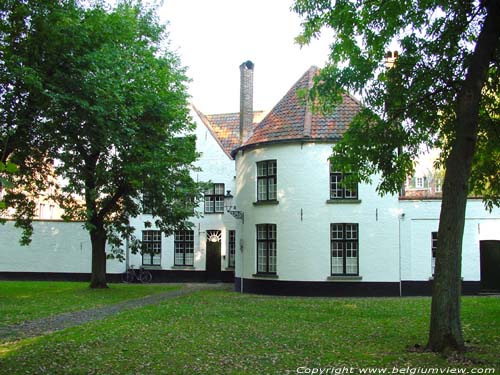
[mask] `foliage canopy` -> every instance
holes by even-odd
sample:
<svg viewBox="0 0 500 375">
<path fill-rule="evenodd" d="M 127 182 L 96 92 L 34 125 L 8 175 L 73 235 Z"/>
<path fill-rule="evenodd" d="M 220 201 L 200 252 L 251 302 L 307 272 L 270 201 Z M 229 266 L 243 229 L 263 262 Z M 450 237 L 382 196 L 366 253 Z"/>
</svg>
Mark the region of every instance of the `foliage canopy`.
<svg viewBox="0 0 500 375">
<path fill-rule="evenodd" d="M 201 188 L 190 176 L 197 156 L 189 111 L 185 71 L 176 55 L 168 50 L 165 27 L 159 23 L 154 8 L 148 9 L 139 2 L 120 2 L 113 8 L 108 8 L 100 3 L 84 6 L 72 0 L 46 1 L 4 1 L 2 11 L 1 50 L 4 62 L 0 67 L 1 89 L 0 124 L 4 159 L 13 161 L 20 165 L 16 183 L 19 188 L 6 193 L 6 204 L 16 208 L 17 221 L 26 224 L 25 240 L 29 237 L 31 219 L 35 212 L 33 197 L 51 185 L 58 185 L 51 195 L 65 210 L 65 218 L 83 220 L 91 235 L 93 248 L 98 242 L 101 256 L 106 242 L 120 249 L 123 237 L 128 237 L 133 250 L 138 250 L 140 244 L 134 237 L 130 219 L 143 212 L 142 197 L 145 190 L 154 201 L 153 216 L 158 228 L 168 235 L 176 228 L 188 225 L 185 221 L 191 215 Z"/>
<path fill-rule="evenodd" d="M 486 1 L 355 1 L 296 0 L 293 10 L 303 16 L 303 32 L 296 40 L 303 44 L 319 36 L 324 29 L 332 29 L 334 34 L 328 63 L 317 78 L 313 97 L 321 100 L 320 110 L 330 110 L 341 99 L 339 92 L 346 90 L 361 95 L 365 107 L 352 124 L 345 138 L 335 148 L 335 157 L 331 160 L 339 169 L 358 171 L 352 176 L 358 180 L 368 182 L 373 174 L 381 173 L 382 179 L 378 188 L 381 193 L 397 193 L 407 176 L 412 174 L 415 160 L 425 148 L 437 148 L 443 151 L 439 165 L 443 165 L 455 137 L 457 98 L 466 76 L 482 25 L 488 12 Z M 498 47 L 489 64 L 488 77 L 482 92 L 478 141 L 471 182 L 472 191 L 487 198 L 489 206 L 500 203 L 500 162 L 500 80 L 498 72 L 500 65 L 500 51 Z M 387 69 L 384 62 L 388 49 L 399 49 L 399 56 L 392 67 Z M 404 152 L 397 152 L 402 146 Z"/>
</svg>

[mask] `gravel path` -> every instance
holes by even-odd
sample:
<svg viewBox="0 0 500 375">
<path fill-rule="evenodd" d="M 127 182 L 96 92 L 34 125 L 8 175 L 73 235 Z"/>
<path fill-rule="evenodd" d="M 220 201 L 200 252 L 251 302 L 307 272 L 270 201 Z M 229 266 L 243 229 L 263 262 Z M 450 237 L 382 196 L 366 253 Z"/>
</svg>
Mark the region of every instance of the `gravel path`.
<svg viewBox="0 0 500 375">
<path fill-rule="evenodd" d="M 24 338 L 34 337 L 61 330 L 93 321 L 100 320 L 123 311 L 144 306 L 157 304 L 165 300 L 192 293 L 200 290 L 215 289 L 228 289 L 227 284 L 184 284 L 182 289 L 160 293 L 145 297 L 126 301 L 93 309 L 64 313 L 4 327 L 0 327 L 0 340 L 5 341 L 12 341 Z"/>
</svg>

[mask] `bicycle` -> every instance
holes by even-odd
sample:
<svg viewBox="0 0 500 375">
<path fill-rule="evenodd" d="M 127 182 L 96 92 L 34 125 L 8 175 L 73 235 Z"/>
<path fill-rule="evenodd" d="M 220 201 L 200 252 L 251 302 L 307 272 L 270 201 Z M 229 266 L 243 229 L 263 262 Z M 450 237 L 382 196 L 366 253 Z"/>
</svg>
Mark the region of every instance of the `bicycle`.
<svg viewBox="0 0 500 375">
<path fill-rule="evenodd" d="M 145 270 L 142 266 L 138 269 L 134 268 L 134 266 L 130 266 L 130 267 L 127 271 L 122 274 L 122 282 L 127 283 L 131 283 L 135 281 L 138 281 L 142 283 L 148 283 L 152 281 L 152 273 L 147 270 Z"/>
</svg>

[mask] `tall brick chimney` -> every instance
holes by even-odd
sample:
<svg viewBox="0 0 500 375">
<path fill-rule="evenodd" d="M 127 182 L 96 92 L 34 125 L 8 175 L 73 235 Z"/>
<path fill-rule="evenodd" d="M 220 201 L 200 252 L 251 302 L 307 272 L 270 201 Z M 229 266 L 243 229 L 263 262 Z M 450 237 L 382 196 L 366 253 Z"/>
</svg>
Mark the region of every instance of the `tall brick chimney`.
<svg viewBox="0 0 500 375">
<path fill-rule="evenodd" d="M 254 64 L 250 61 L 246 61 L 240 65 L 240 140 L 240 144 L 243 144 L 251 135 L 253 131 L 253 74 Z"/>
</svg>

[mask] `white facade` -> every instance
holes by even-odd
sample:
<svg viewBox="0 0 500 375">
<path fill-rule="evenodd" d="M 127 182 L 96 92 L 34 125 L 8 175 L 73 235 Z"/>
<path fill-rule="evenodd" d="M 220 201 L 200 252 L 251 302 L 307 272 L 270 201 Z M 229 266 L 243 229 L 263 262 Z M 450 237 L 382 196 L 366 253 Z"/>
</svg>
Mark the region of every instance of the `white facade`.
<svg viewBox="0 0 500 375">
<path fill-rule="evenodd" d="M 330 249 L 330 223 L 357 223 L 359 227 L 359 273 L 364 281 L 399 282 L 398 261 L 398 200 L 397 196 L 379 197 L 372 185 L 359 185 L 359 200 L 331 203 L 329 186 L 330 172 L 328 158 L 331 154 L 332 143 L 284 143 L 244 151 L 237 155 L 238 184 L 237 188 L 238 206 L 245 214 L 245 221 L 242 227 L 244 242 L 244 250 L 238 261 L 236 277 L 258 278 L 256 270 L 256 225 L 266 223 L 277 224 L 277 275 L 280 280 L 327 281 L 331 274 Z M 256 163 L 265 160 L 277 160 L 277 205 L 256 205 Z"/>
<path fill-rule="evenodd" d="M 402 280 L 427 281 L 432 278 L 431 233 L 438 231 L 441 200 L 401 200 L 399 206 L 402 214 L 400 223 L 401 229 L 402 274 Z M 480 241 L 495 240 L 500 242 L 500 209 L 495 209 L 490 213 L 486 210 L 482 201 L 478 199 L 469 199 L 467 205 L 462 252 L 462 277 L 464 281 L 480 281 Z"/>
<path fill-rule="evenodd" d="M 233 211 L 238 211 L 243 219 L 237 219 L 225 209 L 218 213 L 206 213 L 203 201 L 197 209 L 201 216 L 193 219 L 193 263 L 188 265 L 175 263 L 175 238 L 162 235 L 158 243 L 161 249 L 157 264 L 149 265 L 156 281 L 207 280 L 215 264 L 219 279 L 232 280 L 234 274 L 236 290 L 263 293 L 319 295 L 391 295 L 428 294 L 432 281 L 432 233 L 437 232 L 441 202 L 437 199 L 401 198 L 395 195 L 379 196 L 375 189 L 378 181 L 376 176 L 372 184 L 360 184 L 357 189 L 357 196 L 340 199 L 331 196 L 332 179 L 329 161 L 334 140 L 342 135 L 359 104 L 351 98 L 335 117 L 320 120 L 301 106 L 293 94 L 310 82 L 316 70 L 311 68 L 264 119 L 254 120 L 245 129 L 253 129 L 253 134 L 244 142 L 235 142 L 238 114 L 212 115 L 212 125 L 208 117 L 193 108 L 192 116 L 196 124 L 196 148 L 201 155 L 192 178 L 198 181 L 224 185 L 224 195 L 234 195 Z M 18 242 L 20 233 L 10 222 L 0 228 L 0 277 L 13 273 L 46 273 L 85 274 L 90 272 L 91 258 L 90 236 L 80 223 L 65 223 L 53 221 L 37 221 L 31 247 L 19 247 Z M 500 241 L 500 210 L 486 211 L 481 201 L 472 199 L 468 201 L 463 242 L 462 275 L 467 291 L 477 293 L 482 280 L 481 241 Z M 259 163 L 272 161 L 276 192 L 271 199 L 258 199 Z M 146 222 L 155 223 L 151 215 L 142 215 L 132 220 L 136 237 L 141 239 L 145 231 L 156 230 L 147 226 Z M 234 230 L 235 268 L 229 265 L 229 232 Z M 108 273 L 120 274 L 127 264 L 108 260 Z M 342 228 L 345 240 L 348 235 L 348 228 L 357 238 L 342 242 L 334 238 L 334 228 Z M 136 268 L 144 265 L 141 254 L 129 254 L 128 263 Z M 208 237 L 209 230 L 221 235 L 215 250 Z M 271 231 L 265 235 L 274 236 L 269 242 L 258 237 L 258 229 Z M 345 245 L 343 256 L 333 255 L 339 241 Z M 355 256 L 347 255 L 348 246 L 355 246 Z M 254 64 L 245 64 L 245 74 L 251 73 Z M 240 145 L 233 158 L 229 153 Z M 497 249 L 500 260 L 500 245 Z"/>
<path fill-rule="evenodd" d="M 19 241 L 21 234 L 21 230 L 14 227 L 14 223 L 10 221 L 0 226 L 0 272 L 39 273 L 91 273 L 91 247 L 90 236 L 81 222 L 66 223 L 61 221 L 37 221 L 33 222 L 34 231 L 30 246 L 20 246 Z M 117 261 L 109 260 L 106 265 L 109 273 L 118 273 L 123 272 L 124 266 Z"/>
<path fill-rule="evenodd" d="M 206 267 L 206 252 L 207 230 L 217 230 L 221 232 L 221 270 L 229 269 L 228 231 L 236 229 L 237 222 L 229 213 L 204 213 L 204 206 L 203 202 L 196 210 L 202 216 L 198 218 L 189 218 L 194 225 L 194 263 L 193 267 L 174 266 L 174 236 L 166 237 L 162 235 L 161 250 L 161 270 L 183 270 L 204 271 Z M 235 192 L 235 162 L 228 156 L 215 137 L 213 131 L 206 126 L 195 111 L 191 111 L 191 115 L 196 124 L 195 134 L 196 138 L 196 149 L 201 155 L 196 165 L 200 170 L 192 176 L 198 182 L 224 183 L 225 191 Z M 143 231 L 156 228 L 146 228 L 145 221 L 155 222 L 151 215 L 142 215 L 132 220 L 132 224 L 135 228 L 135 236 L 140 239 Z M 130 264 L 136 267 L 142 266 L 142 256 L 138 254 L 130 254 Z"/>
<path fill-rule="evenodd" d="M 13 222 L 8 222 L 5 226 L 0 225 L 0 273 L 91 273 L 91 250 L 90 235 L 80 222 L 67 223 L 55 220 L 38 220 L 33 223 L 34 233 L 31 244 L 27 246 L 19 246 L 21 231 L 14 228 Z M 207 230 L 220 231 L 220 271 L 231 271 L 235 268 L 229 267 L 228 230 L 236 230 L 237 222 L 229 213 L 204 213 L 203 202 L 196 210 L 202 217 L 189 219 L 194 225 L 194 261 L 192 267 L 174 266 L 174 236 L 165 237 L 161 234 L 161 249 L 160 264 L 149 268 L 161 271 L 206 271 L 206 254 Z M 196 124 L 196 147 L 201 156 L 195 165 L 200 168 L 192 177 L 197 181 L 204 182 L 223 183 L 226 190 L 235 191 L 235 164 L 233 159 L 224 151 L 211 130 L 202 121 L 193 110 L 191 114 Z M 158 229 L 153 226 L 147 227 L 146 222 L 155 223 L 151 215 L 142 215 L 130 221 L 135 230 L 135 237 L 141 240 L 143 231 Z M 116 260 L 107 260 L 107 272 L 111 274 L 119 274 L 125 271 L 127 263 Z M 143 264 L 142 255 L 129 253 L 129 265 L 139 269 Z M 167 280 L 176 280 L 174 275 Z"/>
</svg>

